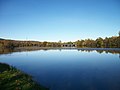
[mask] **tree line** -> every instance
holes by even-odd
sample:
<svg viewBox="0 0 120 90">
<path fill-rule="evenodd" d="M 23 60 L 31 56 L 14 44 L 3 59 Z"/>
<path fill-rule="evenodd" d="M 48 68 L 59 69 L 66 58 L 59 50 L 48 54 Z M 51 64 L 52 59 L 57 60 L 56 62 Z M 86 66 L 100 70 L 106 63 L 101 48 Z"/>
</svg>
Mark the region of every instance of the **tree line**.
<svg viewBox="0 0 120 90">
<path fill-rule="evenodd" d="M 22 47 L 61 47 L 61 43 L 57 42 L 51 42 L 43 41 L 45 42 L 33 41 L 22 41 L 12 40 L 0 39 L 0 48 L 9 48 Z"/>
<path fill-rule="evenodd" d="M 14 40 L 0 39 L 0 48 L 12 48 L 10 49 L 17 47 L 62 47 L 62 44 L 74 44 L 72 43 L 76 44 L 76 47 L 81 48 L 87 47 L 90 48 L 120 48 L 120 34 L 119 32 L 119 36 L 115 36 L 109 37 L 104 38 L 104 39 L 100 37 L 95 40 L 89 39 L 82 40 L 78 40 L 74 42 L 66 42 L 62 43 L 61 41 L 57 42 L 51 42 L 43 41 L 45 42 L 33 41 L 22 41 Z"/>
<path fill-rule="evenodd" d="M 110 38 L 107 37 L 104 39 L 100 37 L 95 40 L 90 39 L 80 40 L 76 41 L 77 47 L 83 47 L 96 48 L 120 48 L 120 36 L 115 36 L 113 37 L 108 37 Z"/>
</svg>

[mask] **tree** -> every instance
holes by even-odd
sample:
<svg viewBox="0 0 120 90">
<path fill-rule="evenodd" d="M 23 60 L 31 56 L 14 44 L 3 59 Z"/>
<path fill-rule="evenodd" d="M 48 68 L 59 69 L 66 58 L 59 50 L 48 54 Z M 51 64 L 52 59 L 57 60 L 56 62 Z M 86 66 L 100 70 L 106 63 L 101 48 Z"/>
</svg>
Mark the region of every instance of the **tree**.
<svg viewBox="0 0 120 90">
<path fill-rule="evenodd" d="M 100 37 L 96 39 L 96 47 L 100 47 L 99 48 L 103 46 L 103 39 Z"/>
<path fill-rule="evenodd" d="M 45 41 L 42 43 L 43 47 L 46 47 L 47 46 L 47 42 Z"/>
</svg>

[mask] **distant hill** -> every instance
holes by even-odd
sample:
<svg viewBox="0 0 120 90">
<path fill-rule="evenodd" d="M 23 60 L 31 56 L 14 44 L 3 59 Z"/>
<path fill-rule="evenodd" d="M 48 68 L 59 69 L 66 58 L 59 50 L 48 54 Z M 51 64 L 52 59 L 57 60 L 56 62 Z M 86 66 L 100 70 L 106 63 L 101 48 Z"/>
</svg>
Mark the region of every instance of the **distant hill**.
<svg viewBox="0 0 120 90">
<path fill-rule="evenodd" d="M 6 39 L 0 38 L 0 40 L 4 40 Z"/>
</svg>

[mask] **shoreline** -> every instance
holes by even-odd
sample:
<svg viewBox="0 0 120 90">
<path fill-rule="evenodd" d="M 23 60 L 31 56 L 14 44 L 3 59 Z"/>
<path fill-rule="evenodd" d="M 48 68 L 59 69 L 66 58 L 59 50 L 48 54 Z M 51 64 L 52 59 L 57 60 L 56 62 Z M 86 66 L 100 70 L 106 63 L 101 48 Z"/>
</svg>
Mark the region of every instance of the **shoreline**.
<svg viewBox="0 0 120 90">
<path fill-rule="evenodd" d="M 35 90 L 33 89 L 38 90 L 49 90 L 49 89 L 42 86 L 36 82 L 31 78 L 33 77 L 23 72 L 16 68 L 9 65 L 5 63 L 0 63 L 0 90 Z"/>
<path fill-rule="evenodd" d="M 87 48 L 89 47 L 84 48 L 70 47 L 16 47 L 18 48 L 14 48 L 14 50 L 19 50 L 17 51 L 21 50 L 19 51 L 30 50 L 52 50 L 50 49 L 55 50 L 57 49 L 62 50 L 67 50 L 65 49 L 72 50 L 101 50 L 108 51 L 109 50 L 120 51 L 120 48 Z"/>
</svg>

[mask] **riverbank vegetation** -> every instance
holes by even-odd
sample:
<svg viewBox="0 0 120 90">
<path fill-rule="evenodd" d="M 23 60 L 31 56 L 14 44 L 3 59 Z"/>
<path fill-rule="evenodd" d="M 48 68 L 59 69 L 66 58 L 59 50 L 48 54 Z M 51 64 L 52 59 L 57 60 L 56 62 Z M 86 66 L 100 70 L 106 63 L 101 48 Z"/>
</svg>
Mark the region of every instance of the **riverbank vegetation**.
<svg viewBox="0 0 120 90">
<path fill-rule="evenodd" d="M 101 37 L 96 39 L 96 40 L 89 39 L 81 40 L 76 41 L 77 47 L 83 47 L 96 48 L 120 48 L 120 37 L 118 36 L 119 37 L 115 36 L 117 37 L 113 36 L 115 37 L 111 37 L 107 38 L 107 36 L 105 39 L 101 38 Z"/>
<path fill-rule="evenodd" d="M 25 74 L 19 70 L 6 64 L 0 63 L 0 90 L 48 90 L 48 89 L 44 87 L 39 85 L 32 80 L 32 77 L 26 74 Z"/>
<path fill-rule="evenodd" d="M 120 34 L 119 32 L 119 36 L 115 36 L 109 37 L 104 38 L 104 39 L 100 37 L 95 40 L 89 39 L 82 40 L 78 40 L 74 42 L 60 42 L 62 41 L 56 42 L 51 42 L 43 41 L 45 42 L 33 41 L 22 41 L 12 40 L 0 39 L 0 48 L 8 48 L 12 49 L 16 47 L 62 47 L 63 44 L 75 44 L 75 47 L 82 48 L 86 47 L 91 48 L 120 48 Z"/>
</svg>

